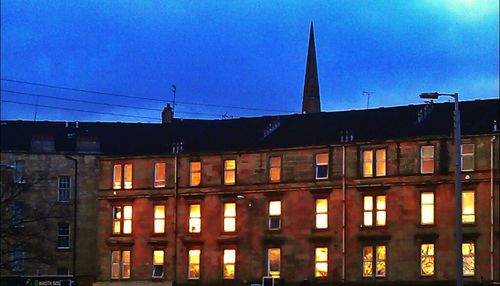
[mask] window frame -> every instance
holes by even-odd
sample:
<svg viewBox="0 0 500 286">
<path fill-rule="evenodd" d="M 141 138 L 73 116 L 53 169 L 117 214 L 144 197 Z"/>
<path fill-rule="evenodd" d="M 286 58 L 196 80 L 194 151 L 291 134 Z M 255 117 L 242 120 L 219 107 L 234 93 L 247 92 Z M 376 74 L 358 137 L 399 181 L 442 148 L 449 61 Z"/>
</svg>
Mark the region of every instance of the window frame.
<svg viewBox="0 0 500 286">
<path fill-rule="evenodd" d="M 419 244 L 420 262 L 419 264 L 420 268 L 420 276 L 423 277 L 432 277 L 435 275 L 436 271 L 436 244 L 433 242 L 424 242 Z M 423 271 L 423 259 L 427 257 L 432 257 L 433 265 L 433 270 L 432 274 L 425 274 Z M 426 254 L 424 255 L 422 252 L 422 247 L 425 245 L 432 245 L 433 250 L 433 254 L 432 255 Z"/>
<path fill-rule="evenodd" d="M 281 199 L 277 200 L 278 199 L 273 199 L 268 201 L 268 213 L 267 211 L 268 217 L 268 231 L 280 231 L 282 228 L 283 208 L 282 210 L 282 201 Z M 279 214 L 271 214 L 271 203 L 274 202 L 279 202 L 279 210 L 280 210 Z M 273 219 L 278 219 L 279 225 L 277 228 L 271 228 L 271 220 Z"/>
<path fill-rule="evenodd" d="M 131 236 L 133 233 L 133 220 L 134 216 L 133 213 L 134 209 L 132 204 L 119 204 L 115 205 L 112 205 L 112 227 L 111 232 L 113 236 Z M 131 218 L 127 219 L 125 219 L 125 207 L 130 207 L 131 209 Z M 126 221 L 130 221 L 130 233 L 125 233 L 124 230 L 124 226 Z M 115 210 L 116 208 L 120 208 L 120 218 L 115 218 Z M 120 223 L 120 230 L 119 232 L 115 232 L 115 225 L 116 221 Z"/>
<path fill-rule="evenodd" d="M 282 256 L 281 247 L 268 247 L 267 250 L 266 260 L 267 260 L 266 266 L 267 270 L 266 272 L 268 277 L 273 277 L 273 279 L 278 279 L 282 277 Z M 276 272 L 275 270 L 271 270 L 271 256 L 270 254 L 272 250 L 278 250 L 279 254 L 279 261 L 278 265 L 279 269 L 277 270 L 278 274 L 277 276 L 272 275 L 271 272 L 271 271 Z"/>
<path fill-rule="evenodd" d="M 472 172 L 474 171 L 476 166 L 475 165 L 475 144 L 473 143 L 462 143 L 461 146 L 460 150 L 461 162 L 461 171 L 464 172 Z M 465 169 L 464 166 L 464 157 L 472 157 L 472 168 L 469 169 Z M 463 150 L 465 145 L 469 145 L 472 146 L 472 153 L 468 153 L 464 154 Z"/>
<path fill-rule="evenodd" d="M 132 275 L 132 252 L 131 250 L 121 249 L 112 249 L 111 252 L 111 265 L 110 272 L 111 280 L 113 281 L 130 280 Z M 115 263 L 113 260 L 113 255 L 115 252 L 119 254 L 118 259 L 119 260 L 116 264 L 118 265 L 118 277 L 114 277 L 113 274 L 113 267 Z M 124 255 L 125 251 L 129 253 L 129 260 L 131 260 L 127 263 L 129 267 L 129 274 L 126 278 L 124 275 L 125 271 L 124 270 L 125 268 Z"/>
<path fill-rule="evenodd" d="M 153 187 L 156 188 L 165 188 L 167 185 L 167 170 L 166 172 L 167 167 L 166 162 L 163 162 L 157 161 L 155 162 L 154 163 L 154 168 L 153 183 Z M 163 180 L 159 179 L 158 178 L 158 167 L 156 167 L 160 165 L 162 165 L 164 166 L 164 170 L 163 175 L 164 176 Z"/>
<path fill-rule="evenodd" d="M 10 256 L 11 256 L 12 263 L 10 263 L 10 270 L 17 273 L 26 271 L 25 270 L 25 252 L 22 246 L 16 245 L 14 245 L 13 248 L 12 252 Z"/>
<path fill-rule="evenodd" d="M 268 162 L 268 176 L 269 182 L 273 183 L 277 183 L 282 181 L 282 160 L 283 162 L 282 156 L 270 156 Z M 272 171 L 276 169 L 278 169 L 279 172 L 278 175 L 279 178 L 275 180 L 272 179 Z M 279 167 L 273 167 L 272 164 L 272 160 L 276 158 L 279 159 Z"/>
<path fill-rule="evenodd" d="M 315 217 L 314 226 L 315 230 L 323 231 L 328 230 L 330 226 L 329 221 L 329 201 L 327 197 L 318 197 L 314 198 L 314 203 Z M 318 201 L 321 200 L 325 200 L 326 202 L 326 211 L 324 212 L 318 212 Z M 324 215 L 326 215 L 326 227 L 318 227 L 318 217 Z"/>
<path fill-rule="evenodd" d="M 235 159 L 229 158 L 223 160 L 223 185 L 236 185 L 237 181 L 237 160 Z M 228 182 L 227 179 L 226 172 L 234 172 L 234 182 Z M 226 162 L 228 162 L 229 161 L 234 161 L 234 168 L 232 169 L 227 169 L 226 166 Z"/>
<path fill-rule="evenodd" d="M 462 190 L 462 219 L 462 225 L 472 225 L 476 224 L 477 209 L 476 206 L 476 192 L 475 190 L 467 189 L 466 190 Z M 464 201 L 464 194 L 467 193 L 472 193 L 473 205 L 472 203 L 473 213 L 471 214 L 465 214 Z M 464 216 L 472 216 L 473 220 L 474 221 L 468 222 L 464 222 Z"/>
<path fill-rule="evenodd" d="M 70 249 L 70 235 L 71 231 L 70 228 L 70 224 L 66 222 L 60 222 L 58 223 L 57 234 L 57 249 L 60 250 Z M 63 226 L 63 225 L 67 226 L 67 233 L 65 234 L 61 234 L 61 226 Z M 61 246 L 60 244 L 63 238 L 66 238 L 67 242 L 67 246 Z"/>
<path fill-rule="evenodd" d="M 26 173 L 26 160 L 15 160 L 14 163 L 14 182 L 18 184 L 22 184 L 26 182 L 26 177 L 25 179 Z"/>
<path fill-rule="evenodd" d="M 62 203 L 68 203 L 71 201 L 71 197 L 72 183 L 71 176 L 58 176 L 57 184 L 58 188 L 58 195 L 57 202 Z M 62 182 L 61 178 L 67 178 L 68 180 L 67 185 L 68 183 L 67 187 L 61 187 Z M 67 192 L 67 200 L 62 199 L 63 195 L 61 195 L 65 192 Z"/>
<path fill-rule="evenodd" d="M 201 202 L 192 202 L 188 204 L 188 218 L 188 233 L 192 235 L 195 234 L 201 234 L 202 232 L 202 208 Z M 199 220 L 199 231 L 192 231 L 191 228 L 191 222 L 192 218 L 194 220 Z M 191 211 L 191 206 L 194 206 L 197 205 L 199 206 L 199 217 L 192 216 Z"/>
<path fill-rule="evenodd" d="M 362 199 L 362 226 L 365 227 L 386 227 L 387 225 L 387 213 L 388 209 L 387 204 L 387 194 L 385 193 L 375 193 L 371 194 L 363 194 Z M 377 198 L 382 196 L 386 198 L 384 198 L 385 204 L 385 208 L 383 209 L 378 209 L 377 204 Z M 366 210 L 365 207 L 365 197 L 371 197 L 372 199 L 372 209 L 370 210 Z M 378 224 L 377 219 L 379 210 L 381 212 L 385 212 L 385 215 L 384 224 Z M 365 213 L 368 213 L 366 212 L 371 212 L 371 214 L 372 224 L 370 225 L 365 224 Z"/>
<path fill-rule="evenodd" d="M 162 204 L 154 204 L 153 207 L 153 233 L 156 235 L 165 234 L 166 232 L 166 204 L 160 203 Z M 163 207 L 163 217 L 157 217 L 157 207 Z M 163 230 L 161 231 L 157 231 L 156 226 L 157 224 L 155 223 L 163 221 Z"/>
<path fill-rule="evenodd" d="M 187 279 L 190 280 L 201 280 L 201 276 L 202 270 L 201 265 L 202 267 L 202 250 L 199 248 L 192 248 L 187 250 L 187 261 L 188 265 L 187 270 Z M 191 264 L 192 266 L 191 259 L 191 252 L 193 251 L 198 251 L 198 263 L 193 263 L 193 265 L 198 265 L 198 276 L 196 277 L 192 277 L 190 272 Z"/>
<path fill-rule="evenodd" d="M 383 243 L 375 243 L 373 244 L 368 244 L 362 245 L 362 250 L 361 248 L 362 253 L 361 258 L 362 258 L 361 273 L 362 278 L 373 278 L 377 279 L 382 278 L 386 278 L 387 276 L 387 245 Z M 384 267 L 385 270 L 384 275 L 378 275 L 377 272 L 377 265 L 379 261 L 383 261 L 385 266 Z M 385 249 L 385 259 L 381 260 L 378 257 L 377 251 L 378 247 L 384 247 Z M 367 260 L 364 255 L 364 250 L 368 247 L 372 248 L 371 249 L 372 255 L 371 259 Z M 371 263 L 371 275 L 365 275 L 364 268 L 364 264 L 366 263 Z"/>
<path fill-rule="evenodd" d="M 237 232 L 238 229 L 237 224 L 237 217 L 238 213 L 237 208 L 237 203 L 233 201 L 227 201 L 222 203 L 222 218 L 223 216 L 222 227 L 223 233 L 233 233 Z M 233 204 L 234 206 L 234 216 L 232 215 L 226 215 L 226 205 L 230 205 L 228 204 Z M 226 219 L 230 219 L 234 220 L 234 230 L 227 230 L 226 227 Z"/>
<path fill-rule="evenodd" d="M 129 162 L 125 162 L 127 163 L 117 163 L 113 164 L 113 174 L 112 189 L 119 190 L 129 190 L 133 189 L 133 173 L 134 175 L 133 168 L 133 163 Z M 131 170 L 131 175 L 130 182 L 127 181 L 126 169 L 128 168 L 129 165 Z M 117 169 L 117 165 L 120 172 L 120 176 L 119 185 L 115 184 L 117 183 L 117 175 L 116 173 Z M 127 183 L 130 183 L 130 186 L 127 186 Z"/>
<path fill-rule="evenodd" d="M 387 147 L 379 147 L 381 148 L 362 149 L 361 152 L 361 170 L 362 178 L 369 178 L 386 177 L 388 172 L 387 171 Z M 379 175 L 377 166 L 379 162 L 377 154 L 378 151 L 382 151 L 383 149 L 384 153 L 384 173 Z M 369 175 L 368 176 L 365 172 L 365 159 L 364 155 L 366 151 L 371 153 L 371 174 Z"/>
<path fill-rule="evenodd" d="M 323 279 L 327 279 L 329 275 L 330 271 L 329 272 L 330 262 L 329 264 L 330 256 L 330 251 L 329 246 L 325 245 L 315 245 L 313 249 L 313 253 L 314 257 L 313 262 L 314 260 L 314 270 L 313 275 L 314 279 L 322 280 Z M 326 276 L 318 276 L 317 273 L 318 270 L 317 265 L 322 263 L 326 264 Z M 327 254 L 326 260 L 322 260 L 320 261 L 318 260 L 317 251 L 320 249 L 326 249 L 326 256 Z"/>
<path fill-rule="evenodd" d="M 435 146 L 432 144 L 428 144 L 430 145 L 421 145 L 420 148 L 420 174 L 425 174 L 423 175 L 430 174 L 434 174 L 435 172 L 435 154 L 436 156 L 435 150 Z M 432 160 L 432 170 L 430 171 L 424 171 L 424 160 L 425 162 L 427 158 L 427 162 L 428 161 Z M 428 147 L 432 147 L 432 155 L 430 158 L 432 159 L 429 159 L 429 157 L 424 156 L 424 148 L 430 148 Z"/>
<path fill-rule="evenodd" d="M 200 186 L 202 182 L 202 164 L 201 160 L 196 160 L 198 161 L 190 161 L 189 166 L 189 186 L 192 187 Z M 194 173 L 199 173 L 199 181 L 197 184 L 193 184 L 193 174 L 196 174 Z M 198 163 L 199 165 L 199 169 L 198 171 L 194 171 L 193 168 L 193 164 L 195 164 Z"/>
<path fill-rule="evenodd" d="M 323 152 L 321 153 L 316 153 L 315 156 L 315 180 L 328 180 L 329 178 L 329 167 L 330 157 L 329 152 Z M 318 171 L 321 166 L 326 166 L 326 176 L 324 177 L 319 177 L 318 174 L 319 173 Z M 326 163 L 319 163 L 318 160 L 318 156 L 322 156 L 320 155 L 326 155 L 327 160 Z"/>
<path fill-rule="evenodd" d="M 471 274 L 466 274 L 465 270 L 464 272 L 463 270 L 463 276 L 466 277 L 475 277 L 476 273 L 477 266 L 476 255 L 477 246 L 476 241 L 463 239 L 465 240 L 462 241 L 462 258 L 463 268 L 465 267 L 465 263 L 464 262 L 466 257 L 472 257 L 472 259 L 474 262 L 474 268 L 472 269 L 473 273 Z M 472 244 L 473 248 L 473 252 L 471 256 L 470 254 L 465 257 L 463 253 L 463 248 L 465 244 Z"/>
<path fill-rule="evenodd" d="M 224 248 L 222 252 L 222 276 L 223 280 L 236 280 L 236 269 L 237 253 L 237 249 L 235 248 Z M 234 251 L 234 262 L 226 262 L 226 254 L 225 256 L 226 251 Z M 233 277 L 226 276 L 225 273 L 225 269 L 226 265 L 231 266 L 232 264 L 233 268 Z"/>
<path fill-rule="evenodd" d="M 436 196 L 434 191 L 421 191 L 420 194 L 419 198 L 420 200 L 420 225 L 425 226 L 431 226 L 436 224 L 436 200 Z M 432 212 L 433 210 L 432 218 L 432 222 L 430 223 L 424 223 L 423 218 L 423 207 L 426 206 L 431 205 L 428 203 L 424 204 L 423 201 L 423 195 L 425 194 L 432 194 Z"/>
<path fill-rule="evenodd" d="M 163 249 L 158 249 L 154 248 L 152 252 L 152 264 L 153 268 L 152 275 L 152 279 L 163 279 L 165 275 L 165 250 Z M 155 252 L 158 252 L 156 251 L 161 251 L 163 260 L 161 263 L 161 264 L 156 262 L 155 259 Z M 156 268 L 156 266 L 160 266 L 162 267 L 160 276 L 155 276 Z"/>
</svg>

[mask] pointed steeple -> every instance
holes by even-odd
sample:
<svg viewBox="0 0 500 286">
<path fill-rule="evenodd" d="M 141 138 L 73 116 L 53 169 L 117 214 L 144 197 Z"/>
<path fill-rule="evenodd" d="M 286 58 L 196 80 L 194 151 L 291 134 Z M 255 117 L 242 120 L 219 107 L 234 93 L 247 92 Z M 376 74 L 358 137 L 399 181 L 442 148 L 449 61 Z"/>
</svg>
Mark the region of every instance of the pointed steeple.
<svg viewBox="0 0 500 286">
<path fill-rule="evenodd" d="M 310 27 L 309 44 L 306 67 L 303 98 L 302 107 L 302 113 L 312 113 L 321 112 L 318 77 L 316 56 L 314 34 L 313 26 L 313 22 L 311 21 Z"/>
</svg>

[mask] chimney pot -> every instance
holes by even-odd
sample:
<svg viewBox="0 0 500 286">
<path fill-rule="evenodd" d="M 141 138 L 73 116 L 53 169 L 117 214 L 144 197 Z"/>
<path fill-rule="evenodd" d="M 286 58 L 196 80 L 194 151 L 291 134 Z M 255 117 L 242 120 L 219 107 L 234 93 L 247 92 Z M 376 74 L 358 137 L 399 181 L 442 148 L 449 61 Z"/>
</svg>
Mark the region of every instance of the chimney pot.
<svg viewBox="0 0 500 286">
<path fill-rule="evenodd" d="M 169 103 L 163 110 L 162 113 L 162 124 L 168 124 L 172 123 L 173 117 L 173 110 Z"/>
</svg>

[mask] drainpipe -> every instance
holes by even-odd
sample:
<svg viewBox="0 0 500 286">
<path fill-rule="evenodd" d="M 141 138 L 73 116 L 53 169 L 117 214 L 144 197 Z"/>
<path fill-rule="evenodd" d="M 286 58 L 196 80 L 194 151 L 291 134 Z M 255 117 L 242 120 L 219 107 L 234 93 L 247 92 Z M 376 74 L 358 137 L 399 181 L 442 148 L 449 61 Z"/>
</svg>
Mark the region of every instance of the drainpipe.
<svg viewBox="0 0 500 286">
<path fill-rule="evenodd" d="M 342 146 L 342 276 L 341 280 L 344 284 L 345 280 L 345 263 L 346 254 L 345 247 L 346 225 L 346 159 L 345 161 L 346 150 L 345 146 L 346 145 Z"/>
<path fill-rule="evenodd" d="M 75 158 L 68 155 L 65 155 L 66 158 L 73 161 L 75 167 L 74 170 L 74 201 L 73 222 L 73 232 L 72 241 L 73 247 L 72 268 L 72 272 L 74 280 L 75 285 L 76 283 L 76 250 L 77 246 L 76 242 L 77 234 L 77 215 L 78 199 L 77 194 L 78 196 L 78 162 Z"/>
<path fill-rule="evenodd" d="M 490 281 L 494 281 L 494 142 L 497 136 L 492 136 L 490 143 Z"/>
<path fill-rule="evenodd" d="M 178 208 L 178 155 L 177 151 L 175 155 L 174 177 L 174 201 L 175 205 L 174 209 L 174 263 L 173 282 L 173 286 L 177 286 L 177 253 L 178 225 L 178 214 L 177 216 Z"/>
</svg>

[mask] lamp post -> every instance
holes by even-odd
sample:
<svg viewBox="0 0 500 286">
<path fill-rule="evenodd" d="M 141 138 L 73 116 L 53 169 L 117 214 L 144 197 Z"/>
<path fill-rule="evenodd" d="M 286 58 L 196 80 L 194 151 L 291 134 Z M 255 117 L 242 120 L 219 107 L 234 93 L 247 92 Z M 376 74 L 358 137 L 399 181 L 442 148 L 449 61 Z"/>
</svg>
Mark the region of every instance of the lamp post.
<svg viewBox="0 0 500 286">
<path fill-rule="evenodd" d="M 455 200 L 456 208 L 455 206 L 456 214 L 455 221 L 456 243 L 456 272 L 457 276 L 456 281 L 456 286 L 463 286 L 463 269 L 462 246 L 462 193 L 461 170 L 461 138 L 460 115 L 458 96 L 458 93 L 443 93 L 434 92 L 430 93 L 424 93 L 420 94 L 420 98 L 427 99 L 436 99 L 440 96 L 450 96 L 454 98 L 454 142 L 456 150 L 455 179 Z"/>
</svg>

